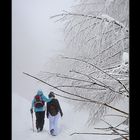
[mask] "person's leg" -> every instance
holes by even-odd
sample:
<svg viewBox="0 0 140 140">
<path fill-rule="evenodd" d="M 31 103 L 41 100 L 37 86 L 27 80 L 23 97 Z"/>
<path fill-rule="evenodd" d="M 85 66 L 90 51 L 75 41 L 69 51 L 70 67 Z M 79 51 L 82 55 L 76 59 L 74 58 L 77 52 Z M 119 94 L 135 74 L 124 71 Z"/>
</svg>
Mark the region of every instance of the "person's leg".
<svg viewBox="0 0 140 140">
<path fill-rule="evenodd" d="M 49 117 L 49 130 L 51 134 L 52 134 L 52 133 L 54 130 L 54 116 L 51 116 L 50 113 L 48 119 Z"/>
<path fill-rule="evenodd" d="M 54 126 L 54 135 L 57 135 L 58 133 L 58 121 L 60 117 L 60 116 L 59 112 L 55 117 L 54 115 L 54 124 L 53 122 Z"/>
<path fill-rule="evenodd" d="M 40 128 L 39 127 L 39 112 L 35 112 L 36 120 L 36 129 Z"/>
<path fill-rule="evenodd" d="M 37 132 L 40 132 L 42 127 L 42 117 L 43 115 L 42 114 L 44 113 L 40 112 L 36 112 L 36 124 Z"/>
<path fill-rule="evenodd" d="M 45 115 L 45 111 L 41 112 L 40 113 L 40 131 L 44 130 L 43 129 L 44 123 L 45 122 L 44 119 Z"/>
</svg>

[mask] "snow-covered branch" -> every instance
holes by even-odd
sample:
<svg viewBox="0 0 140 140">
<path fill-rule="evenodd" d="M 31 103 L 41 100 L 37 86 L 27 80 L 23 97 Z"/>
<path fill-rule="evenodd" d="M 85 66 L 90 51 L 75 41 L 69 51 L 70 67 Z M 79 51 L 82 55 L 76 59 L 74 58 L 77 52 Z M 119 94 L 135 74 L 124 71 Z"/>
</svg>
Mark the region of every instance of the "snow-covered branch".
<svg viewBox="0 0 140 140">
<path fill-rule="evenodd" d="M 117 111 L 122 113 L 128 115 L 128 113 L 124 111 L 121 110 L 109 105 L 106 103 L 101 102 L 86 98 L 87 97 L 83 97 L 79 95 L 76 95 L 72 93 L 65 91 L 61 89 L 46 82 L 38 78 L 27 73 L 24 72 L 22 73 L 37 80 L 51 87 L 53 87 L 53 88 L 58 90 L 64 93 L 74 96 L 84 99 L 96 104 L 100 104 L 110 108 Z"/>
<path fill-rule="evenodd" d="M 104 14 L 101 16 L 86 15 L 84 14 L 76 13 L 66 12 L 68 13 L 63 13 L 56 15 L 50 17 L 50 18 L 54 18 L 64 16 L 78 16 L 87 18 L 87 17 L 92 19 L 105 20 L 107 22 L 114 22 L 114 24 L 120 27 L 125 29 L 126 32 L 130 31 L 124 26 L 124 25 L 113 18 L 108 15 L 104 15 Z"/>
<path fill-rule="evenodd" d="M 124 87 L 127 92 L 129 93 L 128 89 L 127 89 L 123 83 L 119 80 L 115 78 L 106 72 L 104 71 L 100 68 L 95 65 L 88 62 L 84 60 L 76 58 L 63 57 L 63 58 L 68 59 L 70 59 L 78 61 L 83 62 L 90 65 L 94 67 L 100 71 L 107 75 L 115 80 Z M 126 96 L 129 97 L 129 95 Z M 108 86 L 107 85 L 107 87 L 108 87 Z"/>
</svg>

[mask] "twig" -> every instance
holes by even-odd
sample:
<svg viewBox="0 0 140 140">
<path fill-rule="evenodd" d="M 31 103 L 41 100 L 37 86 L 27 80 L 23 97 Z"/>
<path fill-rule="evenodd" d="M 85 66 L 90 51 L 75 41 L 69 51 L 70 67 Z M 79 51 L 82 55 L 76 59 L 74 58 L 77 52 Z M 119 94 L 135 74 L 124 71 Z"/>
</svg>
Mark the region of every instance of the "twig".
<svg viewBox="0 0 140 140">
<path fill-rule="evenodd" d="M 126 140 L 129 140 L 124 136 L 123 135 L 125 134 L 122 134 L 115 130 L 115 128 L 110 124 L 104 120 L 100 119 L 103 121 L 107 124 L 109 125 L 111 130 L 119 135 Z M 127 135 L 128 135 L 128 134 L 127 133 Z"/>
<path fill-rule="evenodd" d="M 91 101 L 77 99 L 72 98 L 61 95 L 60 95 L 56 93 L 54 93 L 55 95 L 68 99 L 78 101 L 86 102 L 90 102 Z"/>
<path fill-rule="evenodd" d="M 90 135 L 88 134 L 97 135 L 118 135 L 120 134 L 112 133 L 81 133 L 75 132 L 69 135 L 71 136 L 75 134 L 87 134 Z M 129 135 L 125 133 L 123 134 L 121 135 Z"/>
<path fill-rule="evenodd" d="M 82 97 L 84 96 L 76 95 L 71 93 L 58 88 L 40 79 L 27 73 L 24 72 L 22 73 L 37 80 L 45 84 L 58 90 L 64 93 L 78 97 L 89 101 L 94 103 L 103 105 L 110 108 L 122 113 L 127 115 L 129 114 L 121 110 L 111 106 L 105 103 L 100 102 L 98 101 L 92 100 L 88 98 Z"/>
<path fill-rule="evenodd" d="M 108 114 L 104 116 L 112 116 L 123 117 L 128 118 L 128 117 L 120 115 L 119 115 Z"/>
<path fill-rule="evenodd" d="M 95 18 L 99 20 L 107 19 L 106 20 L 106 22 L 111 22 L 106 18 L 105 18 L 98 16 L 89 15 L 81 14 L 73 13 L 67 12 L 69 13 L 64 13 L 52 16 L 49 18 L 54 18 L 60 16 L 80 16 L 84 17 Z M 126 28 L 126 27 L 118 22 L 119 21 L 113 20 L 115 22 L 113 23 L 121 27 L 122 28 Z M 128 32 L 128 29 L 125 29 L 126 32 Z"/>
<path fill-rule="evenodd" d="M 97 79 L 89 75 L 84 74 L 80 72 L 72 70 L 74 71 L 71 71 L 82 75 L 83 75 L 87 77 L 91 80 L 93 80 L 93 79 L 97 81 L 102 84 L 104 85 L 102 85 L 95 83 L 96 84 L 103 87 L 107 88 L 114 92 L 122 95 L 123 92 L 119 92 L 114 90 L 110 87 L 104 83 Z"/>
<path fill-rule="evenodd" d="M 80 86 L 68 85 L 63 85 L 59 86 L 56 87 L 69 87 L 73 88 L 71 87 L 76 88 L 88 89 L 93 90 L 106 90 L 106 88 L 101 88 L 103 89 L 97 88 L 92 88 L 84 86 Z M 95 85 L 98 85 L 96 82 Z"/>
<path fill-rule="evenodd" d="M 57 77 L 71 80 L 85 82 L 90 83 L 92 85 L 96 85 L 106 88 L 106 86 L 104 85 L 98 84 L 100 83 L 93 82 L 93 79 L 92 82 L 90 81 L 80 79 L 76 78 L 68 77 L 68 76 L 55 73 L 51 73 L 51 74 L 55 74 L 56 76 Z M 97 79 L 96 80 L 97 82 Z"/>
<path fill-rule="evenodd" d="M 96 129 L 101 130 L 105 130 L 110 131 L 110 127 L 106 127 L 108 128 L 93 128 Z M 116 129 L 116 130 L 128 133 L 128 131 L 116 128 L 115 126 L 114 129 Z M 112 127 L 111 126 L 111 128 L 112 128 Z"/>
<path fill-rule="evenodd" d="M 84 60 L 83 60 L 76 58 L 63 57 L 63 58 L 68 59 L 70 59 L 80 61 L 90 65 L 94 67 L 105 74 L 114 79 L 122 85 L 128 93 L 129 93 L 129 92 L 125 86 L 126 85 L 123 85 L 121 81 L 115 78 L 109 74 L 98 67 L 93 64 L 90 63 Z M 125 95 L 128 97 L 129 97 L 129 95 Z"/>
<path fill-rule="evenodd" d="M 117 127 L 124 123 L 126 120 L 123 121 L 119 124 L 115 127 Z"/>
</svg>

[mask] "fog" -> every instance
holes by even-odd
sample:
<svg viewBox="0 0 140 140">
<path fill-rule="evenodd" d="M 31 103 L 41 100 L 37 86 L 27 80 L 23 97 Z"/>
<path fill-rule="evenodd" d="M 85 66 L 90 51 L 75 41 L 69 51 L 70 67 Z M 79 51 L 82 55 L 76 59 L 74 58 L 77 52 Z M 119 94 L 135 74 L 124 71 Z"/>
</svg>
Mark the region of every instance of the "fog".
<svg viewBox="0 0 140 140">
<path fill-rule="evenodd" d="M 74 0 L 12 0 L 12 92 L 20 93 L 23 96 L 28 99 L 31 99 L 33 95 L 34 95 L 38 88 L 43 88 L 43 86 L 46 93 L 46 94 L 49 92 L 47 88 L 49 88 L 48 87 L 38 83 L 37 81 L 23 74 L 23 72 L 26 72 L 30 74 L 36 75 L 39 71 L 43 69 L 48 60 L 55 55 L 59 54 L 61 49 L 65 46 L 64 42 L 63 33 L 63 27 L 62 23 L 57 22 L 56 23 L 54 19 L 50 19 L 51 16 L 58 14 L 62 12 L 62 10 L 70 10 L 74 2 Z"/>
</svg>

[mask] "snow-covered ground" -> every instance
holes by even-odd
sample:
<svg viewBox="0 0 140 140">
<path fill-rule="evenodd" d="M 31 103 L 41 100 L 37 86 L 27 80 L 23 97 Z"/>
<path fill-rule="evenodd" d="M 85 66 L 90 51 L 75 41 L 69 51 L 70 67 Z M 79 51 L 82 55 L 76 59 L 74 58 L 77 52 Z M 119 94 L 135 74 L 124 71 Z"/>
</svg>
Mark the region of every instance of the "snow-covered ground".
<svg viewBox="0 0 140 140">
<path fill-rule="evenodd" d="M 60 119 L 59 124 L 59 128 L 60 132 L 59 135 L 54 137 L 49 135 L 48 130 L 48 120 L 45 115 L 45 122 L 44 129 L 42 132 L 38 133 L 37 134 L 36 129 L 34 133 L 32 127 L 32 120 L 31 116 L 30 111 L 31 102 L 20 96 L 18 95 L 20 94 L 13 93 L 12 96 L 12 140 L 49 140 L 53 139 L 62 140 L 111 140 L 111 139 L 119 137 L 120 136 L 108 135 L 90 135 L 78 134 L 70 136 L 71 133 L 78 132 L 105 132 L 103 131 L 94 129 L 94 127 L 108 127 L 103 125 L 105 124 L 102 122 L 97 125 L 93 127 L 87 127 L 86 122 L 88 118 L 88 116 L 86 112 L 82 111 L 78 112 L 74 112 L 73 107 L 64 100 L 61 99 L 60 105 L 61 105 L 63 112 L 64 116 Z M 35 114 L 34 116 L 34 127 L 35 125 Z"/>
</svg>

